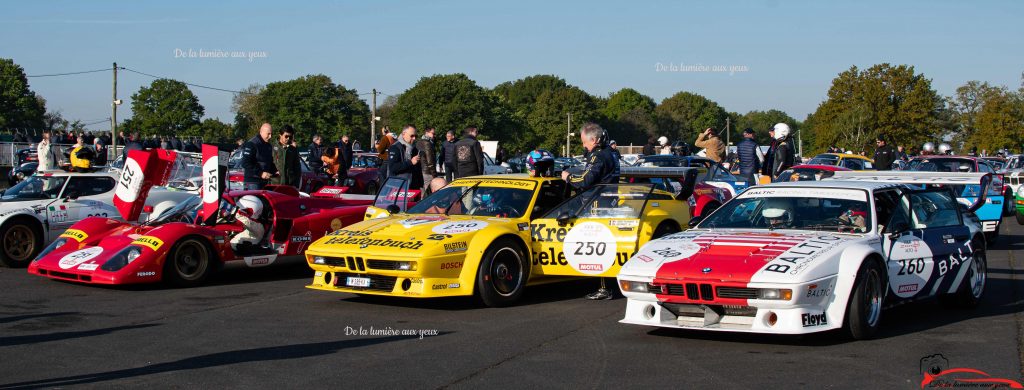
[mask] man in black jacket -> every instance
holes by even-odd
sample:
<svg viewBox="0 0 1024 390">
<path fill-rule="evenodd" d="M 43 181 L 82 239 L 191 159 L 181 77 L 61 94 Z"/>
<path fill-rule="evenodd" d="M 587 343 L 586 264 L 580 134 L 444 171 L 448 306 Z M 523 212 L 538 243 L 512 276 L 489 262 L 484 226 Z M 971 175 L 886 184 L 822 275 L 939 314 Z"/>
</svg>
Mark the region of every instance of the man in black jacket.
<svg viewBox="0 0 1024 390">
<path fill-rule="evenodd" d="M 347 176 L 347 172 L 353 163 L 353 144 L 347 134 L 344 134 L 338 144 L 338 155 L 340 159 L 339 174 L 339 180 L 344 180 Z"/>
<path fill-rule="evenodd" d="M 772 166 L 771 175 L 772 179 L 777 178 L 779 174 L 793 166 L 795 162 L 795 151 L 789 127 L 786 123 L 779 123 L 774 126 L 775 147 L 774 154 L 772 158 Z"/>
<path fill-rule="evenodd" d="M 876 139 L 876 143 L 877 147 L 874 156 L 874 164 L 877 171 L 887 171 L 892 169 L 892 164 L 897 158 L 897 152 L 890 144 L 889 146 L 881 134 Z"/>
<path fill-rule="evenodd" d="M 242 146 L 241 162 L 244 172 L 244 190 L 256 190 L 263 189 L 265 185 L 269 183 L 269 179 L 278 172 L 273 160 L 273 149 L 269 141 L 272 135 L 272 126 L 268 123 L 263 123 L 258 134 L 246 142 Z"/>
<path fill-rule="evenodd" d="M 582 173 L 578 175 L 570 174 L 567 170 L 562 172 L 562 178 L 574 189 L 580 192 L 585 191 L 599 184 L 618 183 L 620 169 L 616 151 L 601 141 L 608 139 L 604 129 L 594 123 L 587 123 L 580 130 L 581 141 L 587 152 L 586 164 Z M 605 278 L 601 278 L 600 287 L 596 292 L 587 295 L 586 299 L 597 300 L 612 299 L 612 293 L 606 286 Z"/>
<path fill-rule="evenodd" d="M 422 169 L 423 193 L 428 195 L 429 185 L 437 173 L 436 168 L 436 161 L 434 143 L 435 128 L 431 126 L 427 126 L 424 134 L 415 144 L 417 150 L 420 157 L 420 164 Z"/>
<path fill-rule="evenodd" d="M 456 172 L 455 179 L 469 176 L 480 175 L 484 174 L 484 161 L 481 143 L 477 140 L 478 130 L 475 126 L 468 126 L 463 133 L 463 138 L 456 142 L 455 147 L 455 164 Z"/>
<path fill-rule="evenodd" d="M 420 163 L 420 157 L 414 144 L 416 140 L 416 130 L 414 126 L 410 124 L 405 126 L 396 141 L 388 150 L 388 170 L 389 177 L 400 177 L 408 180 L 408 189 L 420 188 L 422 185 L 422 179 Z"/>
<path fill-rule="evenodd" d="M 748 128 L 743 131 L 743 139 L 736 145 L 737 149 L 739 172 L 740 177 L 747 181 L 748 185 L 755 185 L 754 178 L 754 173 L 759 172 L 761 161 L 761 152 L 754 138 L 755 134 L 753 128 Z"/>
<path fill-rule="evenodd" d="M 442 145 L 442 162 L 445 172 L 447 181 L 450 182 L 454 179 L 455 173 L 455 148 L 456 138 L 453 131 L 450 130 L 446 132 L 446 139 Z"/>
<path fill-rule="evenodd" d="M 323 163 L 322 159 L 323 153 L 323 149 L 321 145 L 322 141 L 322 137 L 318 134 L 313 134 L 312 141 L 308 148 L 307 164 L 309 165 L 310 169 L 317 173 L 323 173 Z"/>
</svg>

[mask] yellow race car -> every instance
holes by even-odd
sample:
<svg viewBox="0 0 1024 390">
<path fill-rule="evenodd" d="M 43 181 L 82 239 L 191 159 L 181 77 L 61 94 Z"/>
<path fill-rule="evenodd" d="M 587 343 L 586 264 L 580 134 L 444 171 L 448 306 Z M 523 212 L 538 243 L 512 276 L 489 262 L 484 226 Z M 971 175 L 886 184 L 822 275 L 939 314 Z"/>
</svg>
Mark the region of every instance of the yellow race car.
<svg viewBox="0 0 1024 390">
<path fill-rule="evenodd" d="M 622 265 L 647 241 L 688 227 L 690 215 L 688 202 L 697 174 L 694 168 L 658 168 L 622 167 L 622 183 L 600 185 L 571 197 L 566 183 L 559 178 L 533 177 L 521 174 L 470 177 L 459 179 L 403 212 L 399 212 L 408 193 L 402 179 L 389 179 L 363 221 L 333 232 L 310 245 L 305 258 L 315 274 L 308 288 L 336 292 L 418 298 L 476 295 L 487 306 L 507 306 L 520 298 L 526 286 L 576 277 L 615 277 Z"/>
</svg>

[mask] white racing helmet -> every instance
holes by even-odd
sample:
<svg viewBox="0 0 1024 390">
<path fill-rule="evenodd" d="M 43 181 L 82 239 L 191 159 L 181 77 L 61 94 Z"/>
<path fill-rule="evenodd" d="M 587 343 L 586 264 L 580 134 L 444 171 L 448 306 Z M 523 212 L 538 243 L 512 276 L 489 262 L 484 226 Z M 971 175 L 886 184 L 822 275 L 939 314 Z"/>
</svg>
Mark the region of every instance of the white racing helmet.
<svg viewBox="0 0 1024 390">
<path fill-rule="evenodd" d="M 663 136 L 662 136 L 658 138 L 658 144 L 662 146 L 667 145 L 668 141 L 667 137 Z"/>
<path fill-rule="evenodd" d="M 951 147 L 948 143 L 943 143 L 939 145 L 938 149 L 938 153 L 941 154 L 947 154 L 947 152 L 951 151 Z"/>
<path fill-rule="evenodd" d="M 790 133 L 790 128 L 787 124 L 783 123 L 778 123 L 773 126 L 774 134 L 774 138 L 777 140 L 781 140 L 787 137 Z"/>
<path fill-rule="evenodd" d="M 927 142 L 923 145 L 922 149 L 923 151 L 930 152 L 934 152 L 935 150 L 935 144 L 932 142 Z"/>
<path fill-rule="evenodd" d="M 262 214 L 263 209 L 263 205 L 261 200 L 257 197 L 253 195 L 246 195 L 238 199 L 237 204 L 239 210 L 243 210 L 251 216 L 257 217 Z"/>
</svg>

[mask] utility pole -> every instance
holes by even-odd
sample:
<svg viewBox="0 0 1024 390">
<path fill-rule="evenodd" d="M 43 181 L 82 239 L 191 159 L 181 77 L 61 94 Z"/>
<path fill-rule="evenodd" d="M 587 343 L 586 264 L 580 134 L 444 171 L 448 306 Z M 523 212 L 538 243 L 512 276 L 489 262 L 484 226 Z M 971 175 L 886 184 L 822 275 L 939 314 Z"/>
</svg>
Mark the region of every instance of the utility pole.
<svg viewBox="0 0 1024 390">
<path fill-rule="evenodd" d="M 371 124 L 371 133 L 370 144 L 368 147 L 375 147 L 376 141 L 376 113 L 376 98 L 378 93 L 375 88 L 372 91 L 372 99 L 371 116 L 370 120 Z"/>
<path fill-rule="evenodd" d="M 728 156 L 728 147 L 730 144 L 729 140 L 730 138 L 730 133 L 729 135 L 730 129 L 730 122 L 731 118 L 727 118 L 726 121 L 726 144 L 727 148 L 726 153 Z"/>
<path fill-rule="evenodd" d="M 111 137 L 112 149 L 116 156 L 117 152 L 117 109 L 118 105 L 117 90 L 117 65 L 115 61 L 113 64 L 113 98 L 111 103 L 112 105 L 111 128 Z"/>
<path fill-rule="evenodd" d="M 571 137 L 571 111 L 567 115 L 567 134 L 566 138 L 565 157 L 571 157 L 570 141 Z"/>
</svg>

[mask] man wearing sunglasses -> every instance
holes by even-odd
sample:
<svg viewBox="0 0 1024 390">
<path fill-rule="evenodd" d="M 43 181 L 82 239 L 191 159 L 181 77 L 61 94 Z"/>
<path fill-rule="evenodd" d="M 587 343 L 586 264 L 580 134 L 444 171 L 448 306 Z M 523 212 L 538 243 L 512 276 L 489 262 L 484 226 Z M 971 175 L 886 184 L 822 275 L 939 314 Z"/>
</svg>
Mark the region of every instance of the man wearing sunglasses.
<svg viewBox="0 0 1024 390">
<path fill-rule="evenodd" d="M 270 181 L 274 184 L 293 186 L 298 189 L 301 177 L 301 171 L 298 152 L 293 142 L 295 130 L 289 125 L 285 125 L 278 139 L 278 143 L 274 145 L 273 154 L 274 164 L 278 169 L 278 174 Z"/>
</svg>

